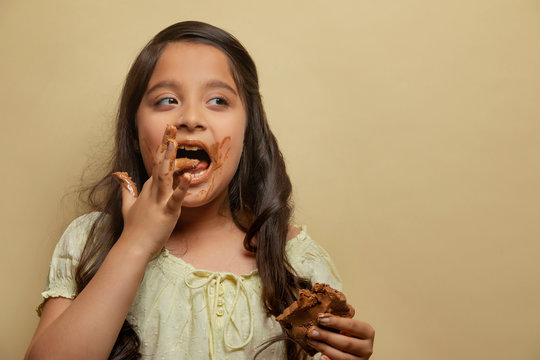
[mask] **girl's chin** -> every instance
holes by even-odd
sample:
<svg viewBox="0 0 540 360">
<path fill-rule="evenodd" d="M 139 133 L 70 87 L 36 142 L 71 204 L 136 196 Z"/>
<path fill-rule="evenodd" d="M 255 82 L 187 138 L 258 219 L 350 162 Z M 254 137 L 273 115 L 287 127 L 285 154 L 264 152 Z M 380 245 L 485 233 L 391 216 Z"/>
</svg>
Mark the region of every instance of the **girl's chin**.
<svg viewBox="0 0 540 360">
<path fill-rule="evenodd" d="M 201 207 L 209 204 L 219 198 L 219 194 L 213 193 L 209 194 L 207 189 L 200 189 L 198 190 L 190 188 L 187 192 L 182 203 L 182 207 L 191 208 Z M 225 196 L 227 195 L 222 195 Z"/>
<path fill-rule="evenodd" d="M 185 196 L 183 201 L 182 203 L 182 207 L 191 208 L 193 208 L 202 206 L 206 205 L 209 201 L 208 201 L 203 197 L 205 196 L 198 196 L 197 194 L 193 195 L 190 194 Z"/>
</svg>

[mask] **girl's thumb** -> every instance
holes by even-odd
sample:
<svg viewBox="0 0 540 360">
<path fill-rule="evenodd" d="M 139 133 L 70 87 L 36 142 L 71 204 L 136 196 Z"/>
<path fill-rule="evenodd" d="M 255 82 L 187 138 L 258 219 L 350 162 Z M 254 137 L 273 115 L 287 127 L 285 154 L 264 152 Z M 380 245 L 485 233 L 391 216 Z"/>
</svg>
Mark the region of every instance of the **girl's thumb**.
<svg viewBox="0 0 540 360">
<path fill-rule="evenodd" d="M 125 214 L 130 207 L 131 207 L 138 197 L 138 193 L 137 188 L 135 184 L 126 172 L 115 172 L 111 174 L 115 179 L 121 185 L 122 203 L 122 213 Z"/>
</svg>

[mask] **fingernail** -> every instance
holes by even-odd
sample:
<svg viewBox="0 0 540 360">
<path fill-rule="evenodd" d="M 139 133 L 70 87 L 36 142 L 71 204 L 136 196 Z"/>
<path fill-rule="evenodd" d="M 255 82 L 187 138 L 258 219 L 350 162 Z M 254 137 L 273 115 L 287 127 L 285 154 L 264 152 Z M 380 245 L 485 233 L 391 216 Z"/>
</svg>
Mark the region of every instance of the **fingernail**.
<svg viewBox="0 0 540 360">
<path fill-rule="evenodd" d="M 309 336 L 317 337 L 321 334 L 315 329 L 317 328 L 313 328 L 308 332 Z"/>
<path fill-rule="evenodd" d="M 320 344 L 318 341 L 312 340 L 310 339 L 307 341 L 309 345 L 315 348 L 316 347 Z"/>
<path fill-rule="evenodd" d="M 192 174 L 187 172 L 183 174 L 183 177 L 190 182 L 192 178 Z"/>
<path fill-rule="evenodd" d="M 162 141 L 160 148 L 161 152 L 165 151 L 168 147 L 169 140 L 173 140 L 176 136 L 177 128 L 172 125 L 167 125 Z"/>
<path fill-rule="evenodd" d="M 330 317 L 328 315 L 322 314 L 318 316 L 320 317 L 319 318 L 318 320 L 320 324 L 329 324 L 330 322 Z"/>
<path fill-rule="evenodd" d="M 328 356 L 324 355 L 321 357 L 323 360 L 331 360 Z"/>
</svg>

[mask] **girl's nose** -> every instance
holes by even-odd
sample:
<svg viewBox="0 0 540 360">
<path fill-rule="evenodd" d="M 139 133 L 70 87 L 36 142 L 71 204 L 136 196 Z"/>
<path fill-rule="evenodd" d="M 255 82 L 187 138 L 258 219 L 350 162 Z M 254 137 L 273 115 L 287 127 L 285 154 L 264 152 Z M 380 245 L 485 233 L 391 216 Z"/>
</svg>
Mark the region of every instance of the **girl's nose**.
<svg viewBox="0 0 540 360">
<path fill-rule="evenodd" d="M 185 104 L 182 112 L 177 122 L 176 126 L 179 131 L 183 129 L 188 131 L 203 130 L 206 128 L 206 122 L 204 118 L 204 112 L 198 106 L 194 105 Z"/>
</svg>

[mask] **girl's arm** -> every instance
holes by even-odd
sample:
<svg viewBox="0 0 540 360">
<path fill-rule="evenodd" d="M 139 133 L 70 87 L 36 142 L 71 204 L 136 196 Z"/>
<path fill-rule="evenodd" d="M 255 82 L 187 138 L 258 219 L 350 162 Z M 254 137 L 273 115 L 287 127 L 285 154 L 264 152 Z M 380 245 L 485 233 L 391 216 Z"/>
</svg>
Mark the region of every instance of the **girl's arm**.
<svg viewBox="0 0 540 360">
<path fill-rule="evenodd" d="M 139 197 L 133 197 L 127 188 L 122 187 L 122 212 L 124 220 L 124 230 L 119 238 L 90 282 L 74 300 L 55 298 L 48 300 L 44 305 L 42 317 L 26 354 L 26 359 L 107 359 L 111 351 L 134 298 L 148 263 L 161 249 L 167 241 L 179 218 L 183 199 L 191 180 L 189 172 L 180 177 L 178 186 L 173 190 L 173 174 L 171 169 L 176 168 L 176 142 L 166 133 L 163 146 L 156 153 L 152 175 L 144 185 Z"/>
<path fill-rule="evenodd" d="M 111 250 L 100 268 L 84 290 L 73 300 L 62 298 L 53 298 L 46 301 L 39 324 L 26 355 L 26 359 L 107 359 L 114 345 L 116 339 L 128 312 L 149 259 L 142 253 L 129 244 L 122 236 Z"/>
</svg>

